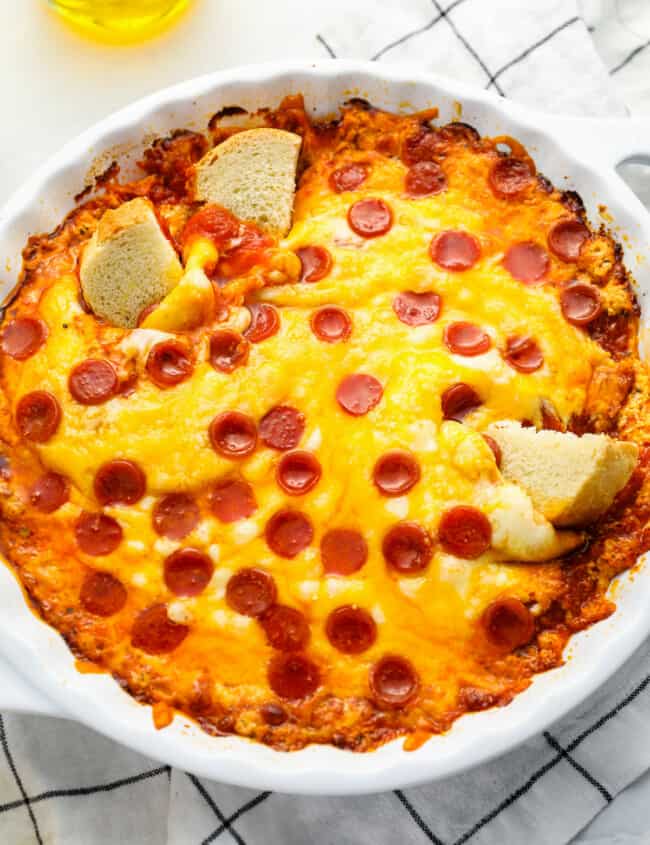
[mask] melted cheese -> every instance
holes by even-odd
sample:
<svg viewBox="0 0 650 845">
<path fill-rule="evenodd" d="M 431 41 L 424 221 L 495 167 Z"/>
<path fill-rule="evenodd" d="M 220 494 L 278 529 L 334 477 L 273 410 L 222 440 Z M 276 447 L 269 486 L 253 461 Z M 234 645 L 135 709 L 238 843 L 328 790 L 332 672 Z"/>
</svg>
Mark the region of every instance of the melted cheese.
<svg viewBox="0 0 650 845">
<path fill-rule="evenodd" d="M 194 335 L 196 363 L 191 379 L 164 391 L 148 380 L 142 371 L 148 350 L 171 326 L 153 312 L 142 328 L 121 336 L 116 348 L 125 359 L 136 359 L 140 377 L 133 393 L 94 407 L 80 406 L 69 395 L 66 378 L 75 362 L 104 353 L 93 338 L 93 317 L 79 313 L 64 329 L 74 311 L 79 287 L 74 276 L 63 276 L 41 297 L 40 314 L 50 331 L 45 348 L 10 372 L 14 397 L 38 389 L 52 391 L 62 406 L 62 422 L 54 438 L 36 448 L 44 465 L 69 477 L 76 489 L 75 508 L 96 508 L 91 487 L 98 466 L 117 457 L 133 460 L 146 472 L 148 497 L 136 505 L 107 508 L 124 529 L 125 541 L 113 554 L 88 562 L 112 572 L 136 593 L 137 607 L 168 599 L 171 618 L 192 623 L 192 633 L 172 658 L 193 668 L 209 665 L 217 692 L 226 700 L 259 701 L 269 696 L 265 665 L 271 653 L 261 627 L 227 607 L 224 584 L 237 569 L 255 564 L 273 575 L 281 602 L 300 608 L 311 622 L 310 652 L 324 669 L 326 688 L 335 696 L 368 695 L 368 668 L 385 652 L 411 657 L 425 683 L 437 685 L 439 695 L 427 704 L 431 713 L 445 713 L 453 704 L 456 686 L 442 684 L 455 665 L 466 668 L 476 620 L 490 600 L 505 593 L 545 605 L 559 587 L 558 569 L 495 562 L 490 553 L 477 561 L 462 560 L 436 550 L 428 571 L 419 578 L 400 578 L 387 569 L 380 547 L 386 531 L 400 519 L 416 520 L 435 536 L 441 513 L 453 503 L 483 507 L 492 521 L 497 546 L 516 556 L 532 525 L 543 543 L 550 544 L 555 530 L 535 514 L 523 493 L 506 488 L 480 432 L 491 422 L 505 418 L 538 420 L 540 398 L 550 399 L 564 421 L 582 410 L 591 372 L 607 353 L 563 318 L 554 285 L 528 286 L 512 278 L 502 265 L 505 250 L 515 242 L 539 238 L 565 211 L 558 201 L 513 203 L 496 201 L 487 185 L 487 159 L 461 152 L 447 170 L 448 191 L 417 201 L 404 196 L 405 165 L 371 152 L 352 153 L 370 164 L 370 176 L 355 193 L 334 194 L 326 182 L 331 166 L 323 157 L 307 174 L 297 195 L 293 228 L 280 248 L 291 251 L 307 245 L 324 245 L 334 258 L 331 272 L 320 283 L 267 286 L 258 296 L 279 308 L 281 325 L 276 335 L 251 346 L 248 364 L 225 375 L 207 362 L 207 331 Z M 235 463 L 216 454 L 208 440 L 208 425 L 221 411 L 238 410 L 258 420 L 278 404 L 296 406 L 307 418 L 300 447 L 312 450 L 322 466 L 322 479 L 312 491 L 296 499 L 285 495 L 274 480 L 280 454 L 260 445 L 252 457 Z M 152 529 L 151 509 L 158 496 L 178 490 L 196 491 L 234 472 L 252 484 L 259 507 L 250 519 L 226 525 L 204 511 L 200 525 L 182 543 L 159 538 Z M 207 551 L 216 566 L 213 579 L 201 596 L 191 600 L 173 600 L 163 581 L 163 559 L 182 544 Z M 356 604 L 371 610 L 379 629 L 376 643 L 361 655 L 347 656 L 335 651 L 324 633 L 327 615 L 342 604 Z M 369 546 L 368 564 L 348 579 L 323 575 L 318 546 L 322 533 L 337 526 L 361 530 Z M 278 558 L 265 543 L 264 528 L 272 513 L 285 506 L 300 508 L 315 525 L 315 542 L 293 560 Z M 386 499 L 371 482 L 376 459 L 392 449 L 408 449 L 420 463 L 422 479 L 406 496 Z M 483 254 L 474 267 L 462 273 L 446 272 L 431 261 L 428 245 L 436 232 L 459 228 L 477 237 Z M 350 417 L 339 407 L 334 394 L 342 378 L 357 371 L 374 375 L 383 385 L 383 400 L 366 416 Z M 345 217 L 352 201 L 378 195 L 392 207 L 394 223 L 387 235 L 365 240 L 352 232 Z M 432 324 L 412 328 L 397 319 L 391 303 L 400 291 L 432 291 L 442 298 L 441 316 Z M 445 326 L 461 319 L 483 326 L 493 341 L 489 353 L 472 358 L 451 354 L 442 343 Z M 328 344 L 317 340 L 309 325 L 313 311 L 329 303 L 346 309 L 354 327 L 348 342 Z M 472 384 L 484 401 L 463 425 L 443 420 L 439 396 L 456 381 Z M 499 351 L 512 334 L 533 335 L 544 353 L 544 367 L 528 375 L 505 363 Z M 213 258 L 205 249 L 188 259 L 189 272 L 170 297 L 182 311 L 185 291 Z M 549 274 L 557 283 L 570 278 L 571 268 L 552 258 Z M 245 325 L 244 309 L 231 312 L 231 324 Z"/>
</svg>

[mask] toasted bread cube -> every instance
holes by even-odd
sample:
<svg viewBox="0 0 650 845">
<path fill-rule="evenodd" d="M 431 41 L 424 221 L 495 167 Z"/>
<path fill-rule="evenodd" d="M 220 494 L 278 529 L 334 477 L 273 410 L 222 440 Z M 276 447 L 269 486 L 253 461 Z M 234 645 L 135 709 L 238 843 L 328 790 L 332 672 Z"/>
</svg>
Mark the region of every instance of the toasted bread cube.
<svg viewBox="0 0 650 845">
<path fill-rule="evenodd" d="M 197 199 L 225 207 L 241 220 L 255 223 L 261 230 L 278 238 L 283 237 L 289 230 L 292 218 L 297 162 L 302 140 L 300 136 L 283 130 L 268 128 L 256 128 L 237 133 L 208 152 L 197 164 L 195 189 Z"/>
<path fill-rule="evenodd" d="M 161 301 L 177 284 L 183 271 L 175 249 L 162 231 L 151 203 L 144 199 L 137 198 L 105 212 L 95 232 L 83 251 L 80 267 L 80 277 L 83 294 L 88 304 L 96 314 L 114 325 L 126 328 L 135 328 L 139 316 L 146 307 Z"/>
<path fill-rule="evenodd" d="M 536 510 L 557 526 L 581 526 L 593 522 L 610 507 L 616 495 L 629 480 L 638 459 L 638 447 L 633 443 L 615 440 L 604 435 L 585 434 L 581 438 L 571 433 L 546 430 L 539 431 L 510 420 L 489 425 L 486 433 L 496 440 L 502 451 L 501 471 L 504 477 L 519 484 L 529 494 Z"/>
</svg>

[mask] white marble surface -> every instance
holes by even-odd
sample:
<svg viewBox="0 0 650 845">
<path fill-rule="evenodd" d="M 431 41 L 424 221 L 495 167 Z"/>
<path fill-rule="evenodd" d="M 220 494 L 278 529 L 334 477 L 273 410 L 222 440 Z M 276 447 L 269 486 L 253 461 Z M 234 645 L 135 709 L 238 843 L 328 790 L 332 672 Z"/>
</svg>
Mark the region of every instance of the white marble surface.
<svg viewBox="0 0 650 845">
<path fill-rule="evenodd" d="M 0 203 L 10 194 L 36 165 L 70 138 L 111 111 L 143 95 L 178 80 L 239 63 L 294 58 L 324 58 L 324 48 L 316 41 L 297 37 L 304 31 L 313 32 L 319 19 L 330 19 L 333 8 L 346 6 L 344 0 L 277 0 L 273 3 L 250 0 L 198 0 L 193 11 L 170 33 L 138 48 L 115 48 L 84 41 L 56 22 L 40 0 L 0 1 L 0 89 L 4 106 L 0 127 Z M 650 842 L 650 773 L 631 785 L 574 840 L 574 845 L 637 845 Z M 310 45 L 298 53 L 292 49 L 291 40 L 269 37 L 276 32 L 290 33 L 301 43 Z M 650 184 L 645 174 L 631 175 L 643 187 L 644 199 L 650 202 Z"/>
</svg>

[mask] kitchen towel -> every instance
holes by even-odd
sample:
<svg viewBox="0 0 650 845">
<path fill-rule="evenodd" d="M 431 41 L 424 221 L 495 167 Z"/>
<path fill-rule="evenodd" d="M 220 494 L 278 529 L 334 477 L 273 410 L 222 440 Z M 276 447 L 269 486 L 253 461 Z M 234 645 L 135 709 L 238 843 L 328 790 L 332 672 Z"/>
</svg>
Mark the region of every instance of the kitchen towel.
<svg viewBox="0 0 650 845">
<path fill-rule="evenodd" d="M 571 716 L 510 754 L 465 774 L 419 788 L 354 798 L 296 797 L 226 786 L 197 778 L 124 749 L 86 729 L 66 721 L 4 713 L 0 719 L 0 842 L 7 845 L 206 845 L 211 842 L 244 845 L 360 844 L 365 845 L 422 845 L 480 845 L 563 845 L 650 766 L 650 681 L 647 643 L 614 678 Z M 290 32 L 268 32 L 278 44 L 278 60 L 290 54 L 371 59 L 381 62 L 411 62 L 438 73 L 454 76 L 546 111 L 588 115 L 621 115 L 650 108 L 643 80 L 650 52 L 644 52 L 650 33 L 644 33 L 644 3 L 560 0 L 358 0 L 346 4 L 321 2 L 309 43 L 298 42 Z M 237 32 L 215 33 L 215 49 L 221 36 L 237 40 Z"/>
</svg>

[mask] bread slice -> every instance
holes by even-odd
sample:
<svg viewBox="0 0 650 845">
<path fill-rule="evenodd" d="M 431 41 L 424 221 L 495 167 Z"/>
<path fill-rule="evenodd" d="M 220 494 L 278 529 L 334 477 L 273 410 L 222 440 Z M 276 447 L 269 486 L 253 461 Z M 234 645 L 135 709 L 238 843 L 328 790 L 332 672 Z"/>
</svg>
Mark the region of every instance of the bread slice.
<svg viewBox="0 0 650 845">
<path fill-rule="evenodd" d="M 581 438 L 571 433 L 546 430 L 539 431 L 512 421 L 502 421 L 489 426 L 486 433 L 495 439 L 502 451 L 501 473 L 508 480 L 518 483 L 529 494 L 536 510 L 557 526 L 582 526 L 594 521 L 610 507 L 616 495 L 629 480 L 638 459 L 638 447 L 633 443 L 615 440 L 605 435 L 584 434 Z"/>
<path fill-rule="evenodd" d="M 136 326 L 139 315 L 148 306 L 162 300 L 177 284 L 183 271 L 175 249 L 163 232 L 150 202 L 141 198 L 136 198 L 104 213 L 95 232 L 83 251 L 80 267 L 81 286 L 85 300 L 96 314 L 114 325 L 127 328 Z"/>
<path fill-rule="evenodd" d="M 271 128 L 256 128 L 237 133 L 208 152 L 196 165 L 195 190 L 197 199 L 225 207 L 241 220 L 254 222 L 261 230 L 278 238 L 283 237 L 289 230 L 292 218 L 297 162 L 302 139 L 298 134 Z"/>
</svg>

